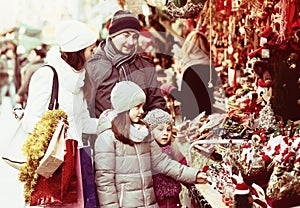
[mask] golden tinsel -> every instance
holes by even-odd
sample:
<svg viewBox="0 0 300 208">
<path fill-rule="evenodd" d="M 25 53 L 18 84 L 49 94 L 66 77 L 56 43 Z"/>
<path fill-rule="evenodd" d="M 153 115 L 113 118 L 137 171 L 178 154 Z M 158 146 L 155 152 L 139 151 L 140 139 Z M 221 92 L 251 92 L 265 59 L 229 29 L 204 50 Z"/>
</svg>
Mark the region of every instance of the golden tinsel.
<svg viewBox="0 0 300 208">
<path fill-rule="evenodd" d="M 36 183 L 39 176 L 36 172 L 37 167 L 38 168 L 40 160 L 42 159 L 47 149 L 51 139 L 59 122 L 62 118 L 67 125 L 67 114 L 61 109 L 56 110 L 50 110 L 44 113 L 40 121 L 36 124 L 32 134 L 29 135 L 23 145 L 23 152 L 27 159 L 26 163 L 20 168 L 19 180 L 24 183 L 24 193 L 25 203 L 30 203 L 30 197 L 33 191 L 34 191 L 34 187 Z"/>
</svg>

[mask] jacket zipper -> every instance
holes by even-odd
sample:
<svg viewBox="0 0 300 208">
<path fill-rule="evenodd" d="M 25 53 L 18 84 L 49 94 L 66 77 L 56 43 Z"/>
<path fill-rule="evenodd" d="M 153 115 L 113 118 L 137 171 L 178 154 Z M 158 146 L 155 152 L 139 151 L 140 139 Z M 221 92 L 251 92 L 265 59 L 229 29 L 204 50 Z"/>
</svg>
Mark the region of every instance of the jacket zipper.
<svg viewBox="0 0 300 208">
<path fill-rule="evenodd" d="M 120 206 L 121 208 L 123 204 L 124 192 L 124 184 L 121 184 L 121 189 L 120 202 Z"/>
<path fill-rule="evenodd" d="M 137 154 L 139 165 L 140 173 L 142 181 L 142 191 L 144 199 L 144 204 L 146 208 L 148 207 L 147 204 L 146 196 L 145 192 L 144 188 L 145 189 L 144 185 L 145 183 L 144 174 L 143 176 L 141 165 L 141 161 L 140 157 L 136 144 L 134 144 L 135 149 Z"/>
</svg>

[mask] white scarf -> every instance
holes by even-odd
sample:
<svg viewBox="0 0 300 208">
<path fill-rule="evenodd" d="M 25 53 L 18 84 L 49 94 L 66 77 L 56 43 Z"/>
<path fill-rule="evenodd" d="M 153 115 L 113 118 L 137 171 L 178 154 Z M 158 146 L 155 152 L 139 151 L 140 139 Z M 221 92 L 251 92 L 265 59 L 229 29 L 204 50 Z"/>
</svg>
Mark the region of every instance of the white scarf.
<svg viewBox="0 0 300 208">
<path fill-rule="evenodd" d="M 130 128 L 130 135 L 129 135 L 131 140 L 136 143 L 139 143 L 145 140 L 146 137 L 148 136 L 149 132 L 148 128 L 144 125 L 135 125 L 137 126 L 131 125 Z"/>
<path fill-rule="evenodd" d="M 86 73 L 85 69 L 83 69 L 79 71 L 77 71 L 73 68 L 61 58 L 61 55 L 58 47 L 52 47 L 47 54 L 47 58 L 46 59 L 47 63 L 55 68 L 58 73 L 59 78 L 60 82 L 66 89 L 74 94 L 77 94 L 83 86 L 84 85 L 85 73 Z"/>
<path fill-rule="evenodd" d="M 130 140 L 131 140 L 136 143 L 139 143 L 145 140 L 146 137 L 148 136 L 149 132 L 148 128 L 144 125 L 137 124 L 135 125 L 130 125 L 129 136 Z M 117 114 L 114 110 L 108 109 L 110 110 L 106 110 L 101 114 L 100 119 L 100 121 L 102 117 L 105 116 L 110 120 L 110 123 L 117 115 Z"/>
</svg>

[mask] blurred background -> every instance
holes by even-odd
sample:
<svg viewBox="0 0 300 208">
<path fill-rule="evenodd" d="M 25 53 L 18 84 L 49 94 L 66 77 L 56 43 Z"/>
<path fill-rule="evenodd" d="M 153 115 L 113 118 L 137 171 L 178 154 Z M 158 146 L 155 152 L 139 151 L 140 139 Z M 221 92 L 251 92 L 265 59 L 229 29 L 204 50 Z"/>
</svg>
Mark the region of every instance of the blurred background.
<svg viewBox="0 0 300 208">
<path fill-rule="evenodd" d="M 106 22 L 108 17 L 118 9 L 120 8 L 116 0 L 63 0 L 65 1 L 57 0 L 45 0 L 41 1 L 37 0 L 0 0 L 0 35 L 2 39 L 10 39 L 15 41 L 26 48 L 33 48 L 41 44 L 41 42 L 48 44 L 53 40 L 53 26 L 59 21 L 66 19 L 76 19 L 87 23 L 95 27 L 95 29 L 101 30 L 102 23 Z M 20 47 L 19 50 L 23 50 Z"/>
</svg>

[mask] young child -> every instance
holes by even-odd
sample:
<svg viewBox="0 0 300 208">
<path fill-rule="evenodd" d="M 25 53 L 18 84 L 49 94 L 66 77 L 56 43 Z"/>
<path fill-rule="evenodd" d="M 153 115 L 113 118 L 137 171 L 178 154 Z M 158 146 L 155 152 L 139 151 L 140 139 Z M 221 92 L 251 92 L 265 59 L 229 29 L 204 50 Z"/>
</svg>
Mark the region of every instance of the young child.
<svg viewBox="0 0 300 208">
<path fill-rule="evenodd" d="M 97 192 L 101 208 L 110 207 L 139 207 L 158 208 L 154 192 L 152 176 L 152 170 L 165 174 L 180 181 L 187 183 L 207 183 L 205 174 L 196 169 L 185 166 L 170 158 L 162 152 L 155 140 L 151 140 L 148 129 L 142 120 L 143 108 L 146 100 L 146 96 L 143 90 L 136 84 L 130 81 L 117 82 L 112 91 L 111 96 L 112 110 L 107 110 L 102 113 L 99 119 L 98 132 L 98 136 L 95 145 L 95 179 L 97 188 Z"/>
<path fill-rule="evenodd" d="M 170 114 L 160 109 L 154 109 L 156 110 L 149 111 L 144 120 L 149 126 L 152 134 L 153 139 L 155 139 L 158 144 L 163 152 L 167 154 L 171 159 L 178 161 L 182 164 L 187 165 L 186 159 L 180 152 L 178 148 L 173 141 L 172 130 L 172 119 Z M 156 198 L 158 204 L 160 208 L 170 208 L 181 207 L 179 195 L 182 189 L 181 183 L 168 176 L 161 174 L 153 174 L 153 184 Z"/>
</svg>

